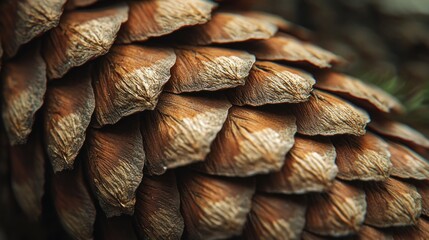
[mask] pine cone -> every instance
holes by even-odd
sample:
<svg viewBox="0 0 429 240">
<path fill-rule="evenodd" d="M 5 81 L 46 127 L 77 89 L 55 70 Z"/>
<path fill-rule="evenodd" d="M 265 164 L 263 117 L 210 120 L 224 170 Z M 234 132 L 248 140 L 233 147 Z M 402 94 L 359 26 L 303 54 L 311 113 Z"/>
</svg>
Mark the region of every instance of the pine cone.
<svg viewBox="0 0 429 240">
<path fill-rule="evenodd" d="M 31 219 L 40 220 L 53 209 L 66 232 L 74 239 L 219 239 L 237 237 L 248 239 L 320 239 L 349 236 L 365 239 L 402 239 L 410 236 L 429 240 L 428 190 L 429 164 L 425 158 L 429 150 L 429 140 L 416 131 L 391 119 L 404 112 L 403 106 L 393 97 L 376 87 L 333 69 L 345 60 L 306 41 L 302 29 L 278 17 L 264 13 L 233 10 L 234 4 L 217 3 L 206 0 L 148 0 L 115 2 L 91 0 L 6 0 L 1 5 L 1 41 L 4 51 L 1 73 L 2 89 L 2 113 L 4 129 L 11 147 L 2 146 L 1 151 L 9 151 L 11 186 L 18 204 Z"/>
</svg>

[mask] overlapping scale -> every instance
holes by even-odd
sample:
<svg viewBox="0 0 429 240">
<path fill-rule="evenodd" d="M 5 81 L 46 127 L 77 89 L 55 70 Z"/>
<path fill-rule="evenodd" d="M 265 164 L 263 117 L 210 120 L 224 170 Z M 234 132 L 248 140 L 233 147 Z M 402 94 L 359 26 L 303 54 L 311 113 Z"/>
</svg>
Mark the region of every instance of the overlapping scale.
<svg viewBox="0 0 429 240">
<path fill-rule="evenodd" d="M 2 94 L 2 114 L 4 126 L 10 142 L 13 145 L 25 143 L 32 130 L 36 113 L 43 104 L 46 87 L 46 65 L 39 53 L 40 48 L 37 43 L 30 48 L 32 49 L 28 49 L 6 63 L 1 72 Z"/>
<path fill-rule="evenodd" d="M 114 41 L 122 23 L 128 19 L 128 6 L 124 3 L 99 9 L 83 10 L 79 10 L 66 13 L 62 18 L 58 26 L 49 32 L 44 42 L 43 51 L 43 56 L 47 65 L 47 75 L 49 79 L 56 79 L 65 75 L 71 68 L 80 66 L 88 61 L 105 54 L 108 52 Z"/>
<path fill-rule="evenodd" d="M 26 44 L 34 38 L 57 26 L 63 13 L 63 6 L 67 0 L 48 0 L 44 1 L 32 0 L 21 0 L 17 1 L 13 0 L 5 0 L 0 5 L 0 13 L 2 17 L 0 20 L 0 27 L 2 30 L 1 38 L 5 52 L 8 57 L 13 57 L 18 51 L 21 45 Z"/>
<path fill-rule="evenodd" d="M 128 43 L 136 41 L 143 41 L 149 38 L 163 36 L 184 27 L 205 23 L 211 19 L 211 12 L 216 5 L 215 3 L 207 0 L 184 0 L 180 1 L 170 0 L 148 0 L 144 1 L 129 1 L 130 10 L 129 15 L 129 20 L 125 23 L 120 32 L 117 41 L 123 43 Z"/>
<path fill-rule="evenodd" d="M 89 126 L 95 105 L 95 100 L 89 70 L 83 69 L 78 72 L 73 71 L 60 81 L 52 83 L 48 89 L 45 100 L 44 123 L 44 132 L 47 152 L 55 172 L 73 168 L 73 164 L 83 145 L 86 138 L 86 130 Z"/>
<path fill-rule="evenodd" d="M 89 239 L 96 236 L 103 238 L 217 239 L 235 237 L 249 239 L 325 239 L 345 237 L 388 239 L 428 238 L 427 220 L 419 215 L 428 215 L 428 162 L 418 153 L 429 148 L 429 140 L 419 133 L 402 124 L 389 120 L 390 112 L 401 113 L 402 106 L 396 99 L 379 89 L 348 76 L 326 69 L 344 61 L 340 57 L 300 39 L 307 39 L 305 32 L 274 16 L 254 12 L 214 10 L 217 4 L 204 0 L 154 0 L 98 3 L 94 0 L 73 0 L 66 3 L 66 10 L 57 26 L 63 8 L 58 8 L 61 0 L 49 0 L 44 4 L 55 4 L 54 15 L 45 26 L 33 25 L 38 34 L 21 35 L 0 32 L 6 56 L 12 57 L 21 45 L 50 28 L 55 28 L 41 37 L 43 58 L 39 56 L 39 48 L 19 52 L 14 58 L 4 60 L 1 72 L 3 89 L 3 117 L 10 142 L 14 144 L 24 143 L 31 132 L 28 143 L 11 148 L 11 171 L 12 187 L 19 204 L 28 215 L 39 218 L 42 212 L 43 183 L 48 180 L 53 192 L 53 202 L 58 216 L 66 231 L 75 238 Z M 55 171 L 65 170 L 45 180 L 45 147 Z M 40 124 L 32 127 L 36 114 L 45 123 L 43 137 L 39 132 Z M 43 116 L 36 113 L 44 101 Z M 27 24 L 29 19 L 23 14 L 18 17 Z M 367 113 L 382 112 L 376 119 Z M 37 46 L 36 40 L 27 46 Z M 8 30 L 22 31 L 16 27 Z"/>
</svg>

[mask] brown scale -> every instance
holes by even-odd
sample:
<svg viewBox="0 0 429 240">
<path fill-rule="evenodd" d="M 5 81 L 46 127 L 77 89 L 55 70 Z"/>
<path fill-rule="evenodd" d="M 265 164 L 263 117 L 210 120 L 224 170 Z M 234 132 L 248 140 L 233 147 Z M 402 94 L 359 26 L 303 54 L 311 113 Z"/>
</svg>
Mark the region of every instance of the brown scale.
<svg viewBox="0 0 429 240">
<path fill-rule="evenodd" d="M 365 219 L 366 224 L 377 227 L 387 227 L 412 225 L 416 224 L 420 216 L 422 209 L 422 198 L 413 185 L 396 180 L 392 178 L 390 178 L 383 182 L 378 182 L 366 183 L 364 188 L 365 190 L 367 206 L 367 213 Z"/>
<path fill-rule="evenodd" d="M 5 128 L 7 134 L 10 142 L 13 145 L 25 143 L 32 129 L 35 116 L 36 113 L 43 104 L 46 87 L 46 65 L 40 54 L 39 44 L 35 43 L 22 51 L 14 58 L 4 64 L 1 74 L 2 86 L 2 115 Z"/>
<path fill-rule="evenodd" d="M 168 169 L 182 166 L 197 162 L 203 161 L 209 152 L 211 144 L 220 130 L 227 117 L 228 110 L 232 105 L 224 98 L 205 98 L 197 96 L 179 95 L 168 93 L 164 93 L 160 98 L 157 108 L 153 111 L 149 112 L 143 117 L 141 129 L 147 154 L 147 165 L 146 170 L 151 174 L 161 175 Z"/>
<path fill-rule="evenodd" d="M 135 192 L 139 185 L 143 176 L 143 168 L 145 161 L 145 154 L 143 148 L 143 141 L 139 129 L 139 124 L 138 117 L 134 116 L 125 119 L 113 126 L 108 126 L 101 129 L 91 129 L 88 135 L 86 164 L 88 173 L 88 178 L 102 208 L 108 217 L 124 214 L 132 215 L 134 211 L 135 199 Z"/>
<path fill-rule="evenodd" d="M 244 84 L 255 61 L 255 57 L 247 52 L 215 47 L 204 47 L 180 46 L 175 48 L 175 52 L 177 56 L 176 62 L 171 70 L 172 75 L 168 83 L 165 88 L 166 91 L 176 93 L 202 91 L 214 91 L 229 88 L 233 88 Z"/>
<path fill-rule="evenodd" d="M 49 79 L 55 79 L 60 78 L 66 74 L 71 68 L 81 66 L 86 62 L 107 53 L 114 41 L 122 23 L 128 19 L 128 6 L 125 4 L 120 4 L 99 9 L 85 10 L 79 10 L 65 13 L 62 17 L 60 24 L 49 33 L 44 42 L 43 51 L 43 56 L 47 65 L 47 75 Z"/>
<path fill-rule="evenodd" d="M 74 161 L 84 143 L 86 136 L 86 130 L 90 123 L 95 106 L 95 101 L 93 89 L 91 83 L 91 77 L 88 69 L 81 69 L 78 71 L 72 71 L 68 74 L 60 81 L 56 81 L 49 85 L 45 99 L 44 118 L 44 133 L 47 152 L 55 172 L 73 168 Z"/>
<path fill-rule="evenodd" d="M 183 233 L 184 227 L 184 221 L 180 209 L 180 197 L 176 179 L 176 175 L 173 171 L 169 171 L 160 176 L 145 176 L 142 181 L 141 184 L 136 193 L 136 203 L 134 216 L 136 223 L 136 230 L 139 236 L 144 239 L 180 239 Z"/>
<path fill-rule="evenodd" d="M 155 108 L 164 85 L 170 77 L 170 69 L 174 64 L 176 60 L 176 56 L 171 48 L 160 48 L 135 45 L 121 45 L 112 47 L 107 55 L 102 57 L 94 73 L 94 87 L 96 102 L 95 116 L 97 126 L 102 126 L 108 124 L 114 124 L 124 117 L 145 110 L 151 110 Z"/>
<path fill-rule="evenodd" d="M 231 237 L 240 235 L 244 227 L 246 221 L 246 217 L 251 208 L 252 202 L 252 196 L 254 192 L 254 186 L 252 181 L 241 179 L 232 179 L 210 176 L 189 172 L 185 172 L 179 179 L 179 185 L 181 200 L 181 210 L 184 220 L 186 233 L 185 238 L 192 239 L 218 239 Z"/>
<path fill-rule="evenodd" d="M 338 178 L 345 180 L 378 181 L 384 181 L 390 176 L 392 169 L 391 154 L 388 149 L 388 145 L 384 140 L 369 132 L 368 132 L 363 136 L 339 136 L 332 139 L 337 153 L 336 164 L 339 170 L 338 174 Z"/>
<path fill-rule="evenodd" d="M 279 114 L 248 108 L 234 106 L 229 111 L 228 116 L 224 124 L 222 129 L 211 146 L 211 150 L 204 162 L 197 165 L 200 170 L 210 174 L 228 176 L 248 176 L 276 171 L 280 170 L 284 163 L 284 156 L 294 144 L 294 136 L 296 132 L 295 118 L 293 115 Z"/>
<path fill-rule="evenodd" d="M 184 0 L 180 1 L 170 0 L 149 0 L 145 1 L 132 1 L 129 3 L 130 9 L 129 16 L 129 20 L 125 23 L 120 32 L 117 41 L 124 43 L 128 43 L 138 41 L 143 41 L 149 38 L 162 36 L 173 32 L 183 27 L 206 23 L 211 17 L 211 12 L 216 5 L 215 3 L 204 0 Z"/>
<path fill-rule="evenodd" d="M 63 226 L 68 233 L 76 239 L 93 239 L 93 229 L 96 217 L 96 208 L 94 204 L 89 190 L 84 179 L 84 173 L 80 164 L 72 170 L 54 174 L 52 184 L 53 198 L 57 214 Z"/>
<path fill-rule="evenodd" d="M 229 98 L 233 104 L 242 106 L 243 105 L 259 106 L 267 104 L 288 103 L 296 103 L 308 101 L 315 82 L 314 78 L 311 75 L 299 70 L 274 63 L 265 61 L 259 61 L 254 64 L 246 81 L 243 86 L 239 86 L 229 91 Z"/>
<path fill-rule="evenodd" d="M 337 174 L 338 169 L 335 163 L 336 153 L 334 147 L 329 139 L 317 138 L 311 138 L 300 136 L 296 136 L 294 146 L 286 156 L 285 163 L 280 171 L 258 178 L 257 189 L 264 192 L 290 194 L 298 194 L 312 192 L 320 192 L 327 191 L 333 183 Z"/>
<path fill-rule="evenodd" d="M 274 195 L 256 193 L 252 199 L 252 209 L 248 215 L 248 219 L 243 234 L 244 239 L 300 239 L 301 233 L 305 224 L 305 214 L 307 206 L 306 198 L 301 197 L 294 198 L 292 197 L 285 197 Z"/>
<path fill-rule="evenodd" d="M 217 4 L 203 0 L 153 0 L 116 3 L 92 0 L 70 0 L 65 4 L 66 11 L 62 15 L 64 0 L 39 1 L 19 0 L 20 9 L 11 1 L 0 5 L 0 12 L 5 13 L 0 23 L 9 27 L 0 33 L 5 54 L 2 69 L 3 89 L 15 89 L 3 94 L 3 117 L 11 143 L 25 142 L 33 127 L 33 117 L 40 106 L 45 114 L 45 140 L 34 141 L 31 136 L 27 145 L 13 147 L 11 173 L 16 197 L 23 210 L 35 218 L 40 217 L 44 177 L 44 146 L 51 159 L 56 159 L 54 151 L 72 152 L 67 159 L 53 164 L 54 170 L 66 169 L 52 177 L 57 212 L 66 230 L 74 237 L 90 238 L 95 205 L 97 218 L 93 232 L 95 238 L 112 239 L 124 238 L 213 239 L 234 237 L 282 239 L 326 239 L 348 235 L 355 238 L 403 239 L 409 237 L 427 239 L 428 222 L 419 214 L 427 215 L 427 163 L 420 154 L 422 149 L 429 149 L 429 140 L 419 133 L 402 124 L 388 120 L 390 112 L 397 115 L 402 107 L 395 98 L 355 78 L 325 70 L 344 62 L 342 58 L 301 39 L 310 39 L 306 32 L 277 17 L 257 12 L 214 10 Z M 74 156 L 81 153 L 86 177 L 70 181 L 79 169 L 72 170 Z M 76 123 L 86 126 L 57 127 L 71 113 L 83 118 Z M 91 88 L 85 74 L 88 67 L 92 67 L 92 84 L 94 88 L 95 114 L 91 112 Z M 43 58 L 37 54 L 36 41 L 18 48 L 40 34 Z M 228 137 L 235 132 L 230 129 L 238 129 L 242 136 L 236 138 Z M 84 211 L 87 216 L 77 223 L 74 219 Z M 64 202 L 74 210 L 70 216 L 64 209 Z M 56 141 L 49 140 L 50 134 L 60 133 Z M 304 67 L 308 72 L 292 68 L 288 64 Z M 366 111 L 383 115 L 371 119 Z M 55 80 L 49 83 L 45 98 L 46 78 Z M 367 131 L 366 125 L 371 121 L 370 128 L 377 136 Z M 45 19 L 46 11 L 52 13 L 53 18 Z M 246 157 L 237 159 L 237 149 Z M 236 178 L 254 174 L 259 175 L 251 178 Z M 134 214 L 130 216 L 111 217 L 120 214 Z M 151 175 L 143 179 L 143 170 Z M 28 27 L 36 31 L 21 32 Z M 308 203 L 295 200 L 309 198 Z M 57 121 L 51 114 L 60 114 Z M 174 37 L 162 37 L 174 32 Z M 269 108 L 261 105 L 277 104 Z M 396 142 L 385 142 L 382 137 Z"/>
<path fill-rule="evenodd" d="M 42 219 L 42 198 L 45 192 L 44 186 L 45 184 L 45 163 L 46 157 L 43 151 L 42 141 L 40 132 L 36 131 L 31 134 L 27 143 L 23 145 L 12 146 L 9 151 L 10 161 L 10 166 L 11 186 L 16 200 L 28 218 L 34 221 Z"/>
<path fill-rule="evenodd" d="M 318 135 L 330 136 L 343 134 L 347 134 L 359 136 L 364 135 L 366 131 L 366 126 L 370 121 L 369 115 L 363 110 L 331 94 L 318 90 L 314 90 L 311 95 L 309 101 L 301 103 L 291 106 L 293 112 L 297 119 L 298 133 L 311 136 Z"/>
<path fill-rule="evenodd" d="M 308 208 L 306 214 L 306 224 L 305 229 L 311 232 L 324 236 L 344 236 L 352 234 L 356 234 L 359 230 L 365 219 L 365 214 L 367 214 L 367 204 L 365 200 L 365 192 L 358 187 L 336 180 L 331 187 L 326 193 L 320 193 L 309 197 Z"/>
<path fill-rule="evenodd" d="M 44 1 L 22 0 L 18 1 L 12 0 L 4 0 L 0 6 L 0 13 L 2 17 L 0 20 L 0 29 L 2 29 L 1 40 L 2 41 L 5 53 L 8 57 L 12 57 L 17 53 L 20 46 L 27 43 L 36 37 L 55 27 L 59 24 L 63 11 L 63 6 L 66 0 L 54 0 Z"/>
<path fill-rule="evenodd" d="M 387 113 L 391 111 L 396 112 L 404 112 L 404 107 L 398 102 L 399 101 L 376 86 L 365 83 L 358 79 L 345 75 L 333 72 L 327 72 L 316 75 L 317 83 L 316 87 L 339 95 L 354 102 L 368 109 Z"/>
</svg>

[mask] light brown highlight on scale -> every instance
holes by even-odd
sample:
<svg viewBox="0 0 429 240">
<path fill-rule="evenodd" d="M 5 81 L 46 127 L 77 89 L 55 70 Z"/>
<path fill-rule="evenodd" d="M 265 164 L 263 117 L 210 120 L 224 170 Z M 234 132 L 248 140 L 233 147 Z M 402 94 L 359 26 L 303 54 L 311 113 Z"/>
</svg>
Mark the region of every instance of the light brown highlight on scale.
<svg viewBox="0 0 429 240">
<path fill-rule="evenodd" d="M 336 164 L 339 170 L 337 177 L 344 180 L 379 181 L 386 180 L 390 175 L 392 171 L 392 163 L 390 159 L 391 154 L 388 149 L 388 145 L 384 140 L 369 132 L 368 132 L 363 136 L 340 136 L 332 138 L 337 153 Z"/>
<path fill-rule="evenodd" d="M 306 230 L 322 235 L 335 236 L 344 236 L 357 233 L 365 219 L 365 214 L 367 213 L 365 197 L 365 192 L 357 187 L 337 180 L 334 183 L 328 192 L 310 196 L 306 217 Z"/>
<path fill-rule="evenodd" d="M 145 154 L 143 148 L 143 142 L 139 127 L 138 118 L 134 116 L 123 120 L 116 125 L 107 127 L 100 129 L 92 129 L 89 131 L 87 151 L 87 161 L 89 180 L 95 192 L 101 207 L 108 217 L 117 216 L 124 214 L 132 215 L 134 213 L 135 197 L 135 192 L 141 181 L 143 176 L 143 168 L 145 160 Z"/>
<path fill-rule="evenodd" d="M 200 91 L 214 91 L 227 88 L 232 88 L 244 84 L 255 61 L 255 57 L 247 52 L 215 47 L 203 47 L 184 46 L 180 47 L 176 47 L 175 51 L 177 55 L 177 62 L 171 70 L 172 76 L 165 88 L 166 91 L 176 93 Z"/>
<path fill-rule="evenodd" d="M 332 72 L 326 72 L 316 75 L 317 81 L 316 87 L 323 90 L 338 94 L 343 97 L 349 99 L 357 104 L 367 108 L 386 113 L 392 111 L 399 113 L 404 111 L 404 106 L 398 102 L 399 101 L 376 86 L 368 83 L 365 83 L 353 77 L 338 73 Z"/>
<path fill-rule="evenodd" d="M 268 111 L 263 111 L 251 108 L 233 107 L 229 111 L 228 116 L 221 131 L 217 136 L 211 147 L 211 151 L 203 163 L 199 164 L 197 168 L 210 174 L 228 176 L 248 176 L 276 171 L 282 167 L 284 162 L 284 157 L 293 145 L 296 128 L 295 119 L 292 115 L 282 114 L 275 114 Z"/>
<path fill-rule="evenodd" d="M 95 118 L 96 116 L 97 126 L 101 126 L 118 122 L 121 118 L 144 110 L 151 110 L 155 108 L 164 85 L 170 77 L 170 69 L 176 61 L 176 57 L 172 49 L 166 48 L 149 47 L 136 45 L 120 45 L 113 47 L 107 55 L 101 58 L 98 66 L 98 70 L 95 74 L 94 79 L 94 84 L 96 103 Z"/>
<path fill-rule="evenodd" d="M 2 17 L 0 20 L 0 29 L 2 29 L 1 40 L 2 40 L 5 52 L 8 57 L 14 56 L 18 51 L 21 45 L 27 43 L 34 38 L 55 27 L 58 25 L 61 16 L 63 12 L 63 6 L 66 0 L 47 0 L 41 1 L 37 0 L 22 0 L 18 1 L 14 0 L 5 0 L 0 6 L 0 13 Z"/>
<path fill-rule="evenodd" d="M 422 210 L 422 198 L 418 193 L 416 189 L 413 185 L 396 180 L 390 177 L 387 181 L 379 182 L 366 183 L 365 187 L 367 206 L 367 212 L 365 220 L 366 224 L 377 227 L 388 227 L 413 225 L 417 222 Z"/>
<path fill-rule="evenodd" d="M 258 106 L 268 104 L 305 102 L 309 99 L 312 88 L 315 83 L 314 79 L 311 75 L 299 70 L 274 63 L 268 62 L 257 61 L 254 65 L 244 85 L 236 87 L 229 92 L 229 98 L 233 104 L 242 106 L 243 105 L 247 105 Z"/>
<path fill-rule="evenodd" d="M 86 62 L 107 53 L 114 41 L 122 23 L 126 21 L 128 17 L 128 6 L 125 4 L 119 4 L 114 6 L 98 9 L 73 11 L 67 13 L 62 17 L 59 25 L 51 31 L 44 42 L 43 55 L 47 65 L 47 75 L 49 79 L 56 79 L 62 77 L 72 68 L 83 65 Z"/>
<path fill-rule="evenodd" d="M 36 113 L 43 104 L 43 100 L 46 89 L 46 65 L 39 53 L 40 49 L 37 44 L 30 46 L 12 60 L 8 62 L 4 65 L 1 73 L 2 87 L 2 114 L 4 126 L 10 142 L 13 145 L 25 143 L 32 129 L 35 116 Z"/>
<path fill-rule="evenodd" d="M 180 197 L 177 185 L 175 172 L 169 171 L 160 176 L 145 176 L 143 179 L 141 184 L 136 193 L 136 204 L 134 217 L 137 223 L 137 232 L 142 239 L 181 239 L 184 228 L 184 221 L 180 211 Z"/>
<path fill-rule="evenodd" d="M 95 102 L 93 90 L 91 84 L 91 78 L 87 69 L 79 69 L 72 72 L 62 79 L 54 82 L 49 85 L 45 99 L 44 124 L 44 129 L 47 152 L 55 172 L 73 168 L 74 161 L 84 143 L 86 136 L 86 130 L 89 125 L 95 106 Z"/>
<path fill-rule="evenodd" d="M 290 35 L 296 37 L 300 39 L 307 40 L 311 38 L 312 32 L 283 18 L 282 17 L 265 12 L 255 11 L 240 11 L 237 13 L 247 16 L 264 21 L 269 22 L 277 26 L 279 31 Z"/>
<path fill-rule="evenodd" d="M 383 136 L 400 142 L 412 147 L 422 148 L 429 149 L 429 139 L 425 137 L 425 136 L 414 129 L 402 123 L 390 120 L 384 119 L 374 119 L 369 126 L 370 129 Z"/>
<path fill-rule="evenodd" d="M 305 198 L 301 197 L 281 196 L 265 194 L 255 194 L 252 199 L 252 208 L 249 214 L 243 233 L 244 239 L 252 239 L 256 240 L 263 239 L 301 239 L 301 233 L 305 225 L 305 213 L 307 205 Z"/>
<path fill-rule="evenodd" d="M 298 133 L 306 135 L 320 135 L 329 136 L 341 134 L 348 134 L 360 136 L 365 134 L 366 130 L 365 131 L 366 126 L 370 121 L 369 115 L 363 110 L 354 106 L 347 102 L 335 96 L 319 90 L 314 90 L 311 95 L 309 101 L 290 106 L 297 119 Z"/>
<path fill-rule="evenodd" d="M 429 239 L 429 151 L 429 138 L 397 121 L 416 122 L 403 112 L 404 105 L 380 88 L 343 73 L 355 68 L 355 63 L 342 69 L 344 59 L 313 44 L 314 40 L 326 40 L 280 17 L 251 10 L 257 0 L 0 0 L 0 75 L 2 96 L 0 125 L 0 206 L 0 236 L 8 238 L 141 239 L 258 239 L 279 240 L 290 239 L 317 240 L 340 239 Z M 401 64 L 397 62 L 398 67 L 420 77 L 420 63 Z M 362 52 L 369 57 L 385 55 L 376 45 Z M 345 52 L 351 61 L 354 54 L 336 43 L 324 46 Z M 324 13 L 325 2 L 312 6 Z M 293 3 L 286 14 L 296 16 Z M 391 67 L 383 65 L 372 66 L 378 71 Z"/>
<path fill-rule="evenodd" d="M 421 195 L 422 199 L 422 215 L 429 217 L 429 180 L 423 180 L 425 181 L 421 181 L 413 182 L 413 186 L 414 184 L 419 194 Z"/>
<path fill-rule="evenodd" d="M 23 145 L 18 145 L 10 148 L 9 152 L 10 156 L 11 170 L 10 174 L 11 180 L 11 186 L 17 202 L 28 218 L 34 221 L 40 220 L 42 213 L 42 198 L 44 194 L 45 174 L 45 156 L 43 151 L 42 140 L 39 132 L 33 132 L 30 136 L 28 142 Z"/>
<path fill-rule="evenodd" d="M 389 142 L 389 150 L 392 155 L 391 160 L 393 165 L 392 176 L 396 176 L 396 177 L 408 179 L 408 178 L 413 179 L 422 180 L 429 179 L 429 164 L 427 160 L 407 147 L 393 142 Z"/>
<path fill-rule="evenodd" d="M 181 32 L 181 36 L 186 36 L 186 41 L 195 44 L 200 45 L 219 44 L 239 42 L 255 39 L 266 39 L 272 37 L 277 30 L 277 26 L 268 22 L 237 14 L 230 12 L 215 12 L 213 15 L 211 20 L 205 24 L 196 26 Z"/>
<path fill-rule="evenodd" d="M 341 58 L 323 49 L 309 43 L 303 42 L 287 34 L 277 34 L 277 35 L 268 39 L 253 42 L 248 44 L 248 50 L 256 56 L 258 60 L 285 61 L 295 63 L 302 63 L 319 68 L 330 68 L 334 65 L 343 61 Z"/>
<path fill-rule="evenodd" d="M 337 174 L 338 169 L 335 163 L 336 154 L 335 149 L 331 142 L 327 139 L 321 138 L 311 138 L 300 136 L 295 136 L 295 142 L 293 147 L 287 155 L 283 166 L 280 171 L 258 178 L 257 185 L 257 189 L 264 192 L 290 194 L 294 193 L 298 194 L 310 192 L 322 192 L 328 190 L 331 186 Z"/>
<path fill-rule="evenodd" d="M 161 175 L 168 169 L 186 165 L 204 160 L 210 150 L 210 145 L 213 141 L 220 130 L 227 117 L 228 111 L 231 105 L 226 99 L 210 97 L 206 98 L 194 96 L 165 93 L 160 97 L 160 99 L 156 109 L 147 113 L 142 120 L 142 130 L 147 158 L 146 170 L 151 174 Z"/>
<path fill-rule="evenodd" d="M 218 177 L 202 175 L 195 173 L 188 172 L 181 175 L 180 180 L 181 211 L 185 222 L 186 238 L 193 239 L 202 239 L 206 240 L 227 238 L 240 235 L 246 222 L 246 217 L 251 208 L 251 199 L 254 192 L 254 188 L 252 181 L 241 179 L 229 179 Z"/>
</svg>

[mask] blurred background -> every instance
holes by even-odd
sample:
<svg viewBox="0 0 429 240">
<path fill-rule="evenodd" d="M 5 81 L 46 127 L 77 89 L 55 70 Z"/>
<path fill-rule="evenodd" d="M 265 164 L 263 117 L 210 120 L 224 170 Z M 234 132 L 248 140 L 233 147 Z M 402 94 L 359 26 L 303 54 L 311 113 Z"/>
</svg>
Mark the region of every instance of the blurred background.
<svg viewBox="0 0 429 240">
<path fill-rule="evenodd" d="M 350 64 L 341 70 L 365 81 L 374 83 L 398 98 L 404 103 L 408 111 L 400 120 L 412 125 L 429 136 L 429 0 L 361 0 L 357 1 L 340 0 L 253 0 L 253 9 L 267 11 L 281 16 L 290 21 L 306 28 L 311 31 L 310 40 L 346 58 Z"/>
</svg>

